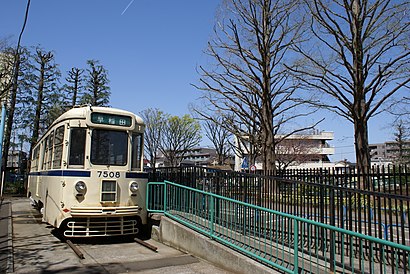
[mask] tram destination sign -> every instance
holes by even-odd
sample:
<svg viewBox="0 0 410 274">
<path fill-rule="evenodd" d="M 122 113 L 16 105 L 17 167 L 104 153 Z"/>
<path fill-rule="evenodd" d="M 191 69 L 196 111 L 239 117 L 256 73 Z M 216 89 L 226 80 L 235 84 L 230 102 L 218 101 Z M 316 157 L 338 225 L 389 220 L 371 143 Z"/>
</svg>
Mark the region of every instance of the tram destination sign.
<svg viewBox="0 0 410 274">
<path fill-rule="evenodd" d="M 92 113 L 91 114 L 91 122 L 95 124 L 104 124 L 108 125 L 119 126 L 130 127 L 132 124 L 132 118 L 128 116 L 127 116 L 112 114 L 94 112 Z"/>
</svg>

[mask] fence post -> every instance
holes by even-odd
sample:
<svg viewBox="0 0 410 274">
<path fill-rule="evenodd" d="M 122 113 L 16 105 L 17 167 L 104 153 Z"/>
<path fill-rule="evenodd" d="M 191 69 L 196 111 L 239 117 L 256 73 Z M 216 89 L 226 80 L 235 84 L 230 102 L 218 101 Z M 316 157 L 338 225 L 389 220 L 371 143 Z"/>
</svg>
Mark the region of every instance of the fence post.
<svg viewBox="0 0 410 274">
<path fill-rule="evenodd" d="M 330 265 L 330 269 L 331 273 L 335 273 L 335 233 L 336 232 L 332 231 L 330 233 L 330 260 L 331 264 Z M 330 213 L 330 224 L 331 226 L 335 226 L 335 215 L 334 194 L 334 188 L 332 187 L 330 187 Z"/>
<path fill-rule="evenodd" d="M 216 177 L 216 193 L 217 195 L 221 195 L 220 191 L 220 187 L 221 181 L 219 176 L 217 174 Z M 216 201 L 216 205 L 214 205 L 215 209 L 215 215 L 217 218 L 218 220 L 220 217 L 220 203 L 219 201 L 220 200 Z"/>
<path fill-rule="evenodd" d="M 320 216 L 320 221 L 321 223 L 325 223 L 325 211 L 324 192 L 324 188 L 323 183 L 320 188 L 319 195 L 320 195 L 319 198 Z M 326 243 L 325 230 L 322 226 L 322 228 L 320 228 L 321 234 L 321 246 L 320 248 L 322 249 L 323 255 L 326 255 Z"/>
<path fill-rule="evenodd" d="M 263 196 L 262 192 L 263 190 L 262 181 L 260 176 L 257 177 L 258 184 L 257 182 L 258 188 L 258 200 L 259 200 L 257 205 L 262 206 L 262 202 Z"/>
<path fill-rule="evenodd" d="M 183 170 L 181 165 L 179 165 L 178 170 L 178 176 L 179 174 L 178 179 L 179 181 L 176 183 L 183 184 L 182 181 L 182 172 Z"/>
<path fill-rule="evenodd" d="M 166 213 L 167 203 L 167 186 L 168 184 L 165 180 L 164 183 L 164 213 Z"/>
<path fill-rule="evenodd" d="M 216 198 L 211 195 L 209 195 L 210 199 L 210 215 L 211 213 L 210 220 L 210 234 L 211 238 L 213 238 L 214 230 L 214 217 L 215 213 L 214 200 Z"/>
<path fill-rule="evenodd" d="M 294 219 L 294 273 L 296 274 L 299 272 L 298 261 L 298 247 L 299 243 L 298 238 L 299 234 L 298 223 L 297 219 Z"/>
</svg>

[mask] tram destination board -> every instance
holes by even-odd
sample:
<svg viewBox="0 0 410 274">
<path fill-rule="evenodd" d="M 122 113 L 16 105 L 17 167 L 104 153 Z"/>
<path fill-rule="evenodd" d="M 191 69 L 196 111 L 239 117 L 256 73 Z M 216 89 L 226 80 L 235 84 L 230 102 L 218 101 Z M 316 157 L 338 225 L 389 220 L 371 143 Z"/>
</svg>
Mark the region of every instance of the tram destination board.
<svg viewBox="0 0 410 274">
<path fill-rule="evenodd" d="M 91 122 L 95 124 L 102 124 L 118 126 L 130 127 L 132 125 L 132 121 L 131 117 L 127 116 L 119 115 L 104 113 L 93 112 L 92 114 L 91 112 Z"/>
</svg>

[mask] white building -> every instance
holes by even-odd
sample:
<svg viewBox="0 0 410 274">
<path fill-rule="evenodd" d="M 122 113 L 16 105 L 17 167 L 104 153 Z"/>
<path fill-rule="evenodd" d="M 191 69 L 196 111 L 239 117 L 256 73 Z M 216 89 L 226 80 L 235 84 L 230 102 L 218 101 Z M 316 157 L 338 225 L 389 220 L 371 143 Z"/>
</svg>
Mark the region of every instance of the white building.
<svg viewBox="0 0 410 274">
<path fill-rule="evenodd" d="M 27 165 L 27 153 L 23 151 L 17 150 L 11 150 L 13 151 L 9 151 L 7 161 L 7 168 L 10 169 L 18 170 Z"/>
<path fill-rule="evenodd" d="M 405 140 L 407 141 L 403 141 L 401 149 L 398 142 L 394 141 L 388 141 L 384 143 L 374 144 L 369 144 L 370 154 L 372 165 L 386 165 L 391 164 L 394 162 L 406 161 L 406 160 L 410 159 L 410 140 Z M 401 150 L 402 158 L 404 159 L 400 159 L 400 150 Z"/>
<path fill-rule="evenodd" d="M 329 167 L 333 167 L 336 165 L 330 162 L 329 156 L 335 154 L 335 148 L 329 145 L 328 142 L 334 139 L 334 133 L 324 131 L 312 130 L 311 132 L 300 134 L 294 134 L 286 137 L 277 147 L 277 156 L 278 160 L 277 164 L 278 166 L 287 162 L 288 168 L 310 168 Z M 235 160 L 235 170 L 247 169 L 253 164 L 258 169 L 262 169 L 262 163 L 257 158 L 256 163 L 248 163 L 246 152 L 245 152 L 243 148 L 241 153 L 236 153 Z M 238 145 L 238 139 L 236 138 L 237 147 L 249 147 L 249 144 Z M 277 138 L 281 140 L 284 136 L 279 135 Z M 242 157 L 238 156 L 242 153 Z"/>
<path fill-rule="evenodd" d="M 214 166 L 218 163 L 216 150 L 214 148 L 202 147 L 191 148 L 188 152 L 186 152 L 180 164 L 192 165 L 203 166 Z M 170 166 L 170 164 L 161 152 L 156 159 L 156 167 L 163 167 Z M 227 162 L 232 162 L 230 156 Z"/>
</svg>

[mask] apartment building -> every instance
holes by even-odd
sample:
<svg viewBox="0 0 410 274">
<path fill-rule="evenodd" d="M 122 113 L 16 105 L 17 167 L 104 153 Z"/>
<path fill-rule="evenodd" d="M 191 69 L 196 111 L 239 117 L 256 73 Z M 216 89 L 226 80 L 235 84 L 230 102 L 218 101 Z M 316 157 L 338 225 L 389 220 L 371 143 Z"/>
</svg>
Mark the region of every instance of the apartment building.
<svg viewBox="0 0 410 274">
<path fill-rule="evenodd" d="M 369 144 L 370 154 L 372 163 L 376 164 L 379 163 L 383 163 L 383 164 L 395 162 L 399 162 L 407 159 L 410 160 L 410 139 L 402 142 L 401 147 L 398 142 L 394 141 L 388 141 L 384 143 L 373 144 Z M 404 159 L 400 159 L 400 157 L 403 158 Z"/>
<path fill-rule="evenodd" d="M 335 151 L 334 147 L 330 146 L 328 142 L 334 139 L 334 133 L 326 131 L 313 130 L 302 134 L 294 134 L 286 137 L 282 135 L 278 135 L 276 139 L 280 139 L 284 138 L 277 147 L 277 165 L 280 166 L 286 164 L 288 168 L 306 168 L 327 167 L 334 166 L 330 161 L 329 156 L 334 155 Z M 257 158 L 256 163 L 248 163 L 245 147 L 249 147 L 249 144 L 239 144 L 237 137 L 236 139 L 237 147 L 243 148 L 235 157 L 235 170 L 240 171 L 238 170 L 248 169 L 252 165 L 257 169 L 262 169 L 262 164 Z"/>
<path fill-rule="evenodd" d="M 217 154 L 215 148 L 203 147 L 197 147 L 189 150 L 184 156 L 180 164 L 190 165 L 207 166 L 213 166 L 217 165 L 218 160 L 217 159 Z M 156 158 L 156 167 L 161 167 L 170 166 L 170 163 L 168 163 L 166 158 L 161 154 Z M 228 159 L 226 164 L 229 166 L 230 159 Z"/>
</svg>

